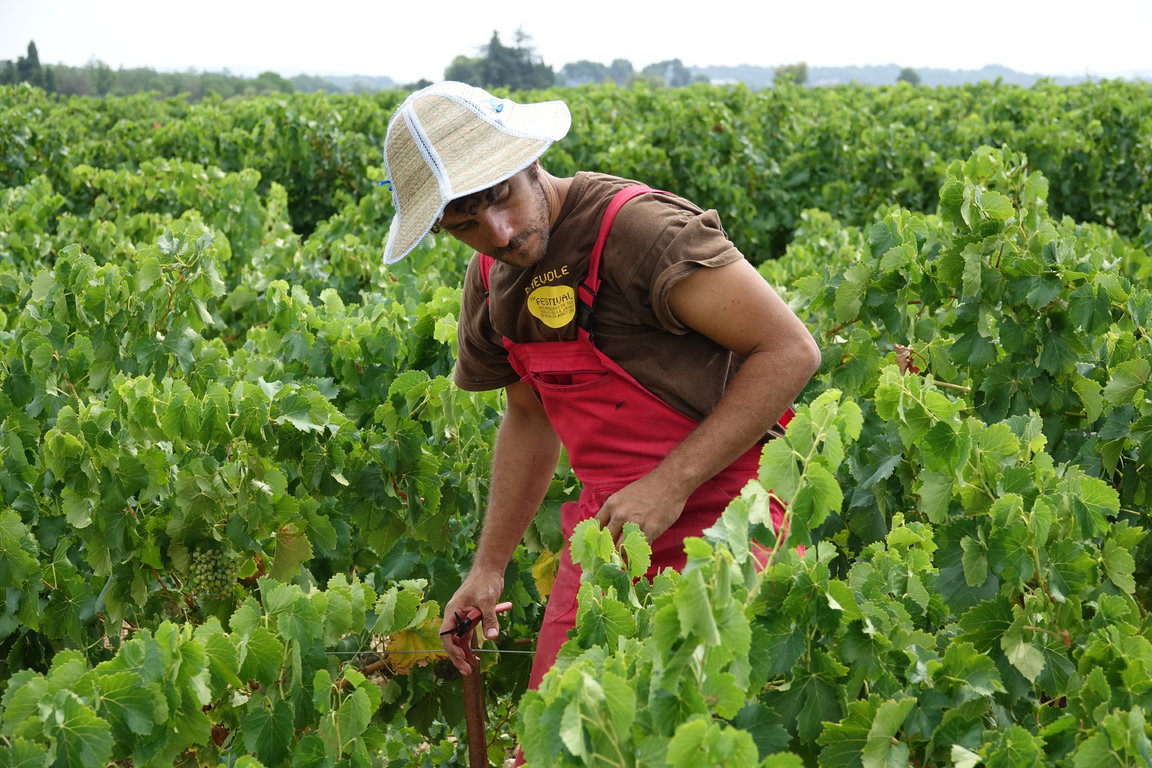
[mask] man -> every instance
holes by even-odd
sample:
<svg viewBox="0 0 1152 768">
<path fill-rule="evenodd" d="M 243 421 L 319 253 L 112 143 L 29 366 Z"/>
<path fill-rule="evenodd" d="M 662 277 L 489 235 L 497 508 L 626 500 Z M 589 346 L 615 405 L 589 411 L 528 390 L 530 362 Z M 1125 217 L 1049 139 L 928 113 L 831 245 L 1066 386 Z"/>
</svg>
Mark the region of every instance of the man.
<svg viewBox="0 0 1152 768">
<path fill-rule="evenodd" d="M 683 540 L 708 528 L 757 470 L 763 441 L 778 433 L 793 401 L 820 364 L 820 353 L 807 329 L 727 238 L 714 211 L 704 212 L 683 199 L 598 173 L 558 179 L 539 166 L 539 156 L 569 131 L 571 117 L 562 101 L 522 105 L 460 83 L 443 82 L 410 95 L 389 123 L 385 152 L 397 210 L 384 255 L 389 264 L 403 258 L 430 230 L 444 231 L 477 251 L 469 265 L 462 299 L 456 384 L 470 390 L 505 388 L 508 408 L 498 433 L 483 530 L 471 571 L 445 609 L 444 631 L 456 627 L 457 617 L 479 612 L 486 638 L 498 636 L 497 611 L 506 566 L 549 487 L 562 444 L 583 487 L 579 502 L 564 505 L 561 525 L 567 538 L 578 521 L 593 516 L 616 537 L 627 521 L 638 524 L 653 545 L 653 570 L 684 565 Z M 579 575 L 565 549 L 541 631 L 529 686 L 536 688 L 573 626 Z M 468 675 L 475 660 L 466 639 L 448 633 L 444 645 L 456 668 Z"/>
</svg>

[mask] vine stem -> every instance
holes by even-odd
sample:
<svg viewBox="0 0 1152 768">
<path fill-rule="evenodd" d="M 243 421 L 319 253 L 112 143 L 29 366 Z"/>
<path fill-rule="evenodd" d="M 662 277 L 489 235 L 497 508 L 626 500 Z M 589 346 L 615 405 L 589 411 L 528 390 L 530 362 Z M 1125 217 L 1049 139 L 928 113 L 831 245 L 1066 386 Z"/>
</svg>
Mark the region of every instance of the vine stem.
<svg viewBox="0 0 1152 768">
<path fill-rule="evenodd" d="M 610 765 L 622 768 L 626 765 L 626 758 L 620 744 L 614 727 L 608 727 L 608 724 L 601 721 L 596 721 L 582 711 L 580 715 L 582 721 L 599 730 L 606 735 L 610 732 L 611 734 L 610 742 L 620 760 L 618 762 L 607 755 L 603 755 L 598 752 L 593 752 L 591 756 L 600 758 Z"/>
<path fill-rule="evenodd" d="M 949 388 L 967 394 L 971 392 L 971 388 L 967 386 L 959 385 L 933 379 L 933 384 L 937 386 Z"/>
<path fill-rule="evenodd" d="M 490 729 L 491 737 L 487 743 L 487 747 L 491 747 L 495 744 L 500 732 L 510 721 L 512 714 L 512 709 L 507 706 L 501 719 L 495 726 Z"/>
<path fill-rule="evenodd" d="M 834 336 L 844 329 L 860 321 L 860 317 L 853 320 L 846 323 L 839 324 L 826 331 L 826 335 L 830 336 Z"/>
<path fill-rule="evenodd" d="M 177 598 L 169 589 L 158 572 L 153 567 L 149 566 L 149 569 L 153 574 L 157 582 L 161 587 L 167 597 L 171 600 L 173 604 L 178 605 L 181 603 Z"/>
<path fill-rule="evenodd" d="M 1062 635 L 1052 630 L 1041 627 L 1030 625 L 1025 625 L 1021 628 L 1028 630 L 1043 633 L 1063 642 L 1063 638 Z"/>
</svg>

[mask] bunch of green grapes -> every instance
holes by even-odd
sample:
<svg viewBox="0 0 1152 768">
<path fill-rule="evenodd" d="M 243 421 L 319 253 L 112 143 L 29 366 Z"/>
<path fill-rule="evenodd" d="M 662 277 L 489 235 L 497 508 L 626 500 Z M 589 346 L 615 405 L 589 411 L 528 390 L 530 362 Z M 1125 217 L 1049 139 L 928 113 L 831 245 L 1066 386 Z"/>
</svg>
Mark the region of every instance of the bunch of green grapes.
<svg viewBox="0 0 1152 768">
<path fill-rule="evenodd" d="M 191 566 L 191 588 L 197 594 L 207 599 L 216 600 L 223 599 L 231 595 L 238 576 L 238 564 L 235 559 L 226 555 L 215 549 L 198 549 L 193 552 Z"/>
</svg>

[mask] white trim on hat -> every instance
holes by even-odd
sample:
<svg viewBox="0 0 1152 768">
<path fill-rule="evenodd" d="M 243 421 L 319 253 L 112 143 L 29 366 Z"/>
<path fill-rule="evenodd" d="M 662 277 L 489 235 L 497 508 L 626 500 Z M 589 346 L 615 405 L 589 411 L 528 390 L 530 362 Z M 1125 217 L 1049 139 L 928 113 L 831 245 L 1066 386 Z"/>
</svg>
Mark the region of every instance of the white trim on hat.
<svg viewBox="0 0 1152 768">
<path fill-rule="evenodd" d="M 436 179 L 443 200 L 450 200 L 454 194 L 451 185 L 445 166 L 418 117 L 414 111 L 408 110 L 403 114 L 421 154 Z"/>
</svg>

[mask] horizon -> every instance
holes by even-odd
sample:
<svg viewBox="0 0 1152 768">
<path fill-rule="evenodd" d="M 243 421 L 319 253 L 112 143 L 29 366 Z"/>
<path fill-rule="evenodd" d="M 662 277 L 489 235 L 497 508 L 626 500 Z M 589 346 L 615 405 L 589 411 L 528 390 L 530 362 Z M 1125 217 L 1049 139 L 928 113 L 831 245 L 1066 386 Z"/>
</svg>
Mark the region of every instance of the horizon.
<svg viewBox="0 0 1152 768">
<path fill-rule="evenodd" d="M 1068 79 L 1122 79 L 1145 80 L 1152 79 L 1152 68 L 1108 73 L 1060 73 L 1019 70 L 997 62 L 988 63 L 977 67 L 954 68 L 948 67 L 916 67 L 893 62 L 865 64 L 843 64 L 831 65 L 809 62 L 786 62 L 775 64 L 726 64 L 694 65 L 681 61 L 687 69 L 695 71 L 748 69 L 770 71 L 796 63 L 804 63 L 809 70 L 876 70 L 909 68 L 918 73 L 978 74 L 991 70 L 1000 70 L 1024 77 Z M 385 73 L 338 71 L 280 71 L 250 67 L 239 70 L 228 67 L 204 69 L 192 66 L 184 68 L 162 68 L 145 65 L 113 66 L 108 62 L 96 59 L 82 64 L 74 64 L 45 60 L 37 45 L 37 54 L 43 67 L 61 66 L 81 68 L 103 64 L 117 70 L 147 69 L 162 74 L 186 74 L 199 75 L 216 74 L 245 78 L 254 78 L 265 72 L 272 72 L 290 80 L 296 77 L 308 77 L 340 79 L 387 79 L 399 86 L 412 84 Z M 576 62 L 551 63 L 544 61 L 558 76 L 564 65 Z M 635 72 L 639 73 L 646 67 L 660 62 L 632 63 Z M 0 61 L 15 61 L 17 57 L 7 59 L 0 55 Z M 611 61 L 593 62 L 608 65 Z M 19 56 L 26 55 L 26 49 Z"/>
<path fill-rule="evenodd" d="M 969 0 L 962 14 L 926 7 L 914 0 L 880 0 L 866 5 L 848 0 L 819 0 L 804 7 L 772 1 L 750 10 L 736 0 L 712 0 L 707 11 L 686 15 L 655 15 L 648 10 L 604 0 L 590 0 L 571 19 L 544 15 L 536 2 L 507 0 L 478 23 L 430 26 L 436 22 L 414 6 L 387 8 L 361 0 L 328 0 L 320 14 L 313 3 L 282 0 L 270 14 L 268 4 L 202 0 L 193 14 L 139 0 L 109 0 L 101 5 L 75 0 L 0 0 L 0 60 L 14 60 L 26 54 L 28 42 L 35 41 L 42 65 L 82 66 L 99 61 L 115 69 L 149 68 L 161 72 L 230 72 L 244 76 L 269 71 L 288 77 L 297 75 L 387 77 L 400 84 L 439 79 L 456 56 L 474 56 L 496 32 L 506 45 L 515 45 L 522 29 L 526 45 L 555 70 L 583 59 L 608 65 L 614 59 L 628 59 L 638 72 L 649 64 L 677 59 L 690 69 L 746 66 L 772 68 L 805 61 L 809 68 L 896 66 L 925 70 L 971 71 L 998 65 L 1022 74 L 1056 77 L 1152 76 L 1152 3 L 1142 0 L 1049 0 L 1038 13 L 1034 3 L 1009 5 L 993 0 Z M 475 18 L 473 5 L 452 0 L 437 7 L 446 17 Z M 412 43 L 421 30 L 433 30 L 417 45 Z"/>
</svg>

